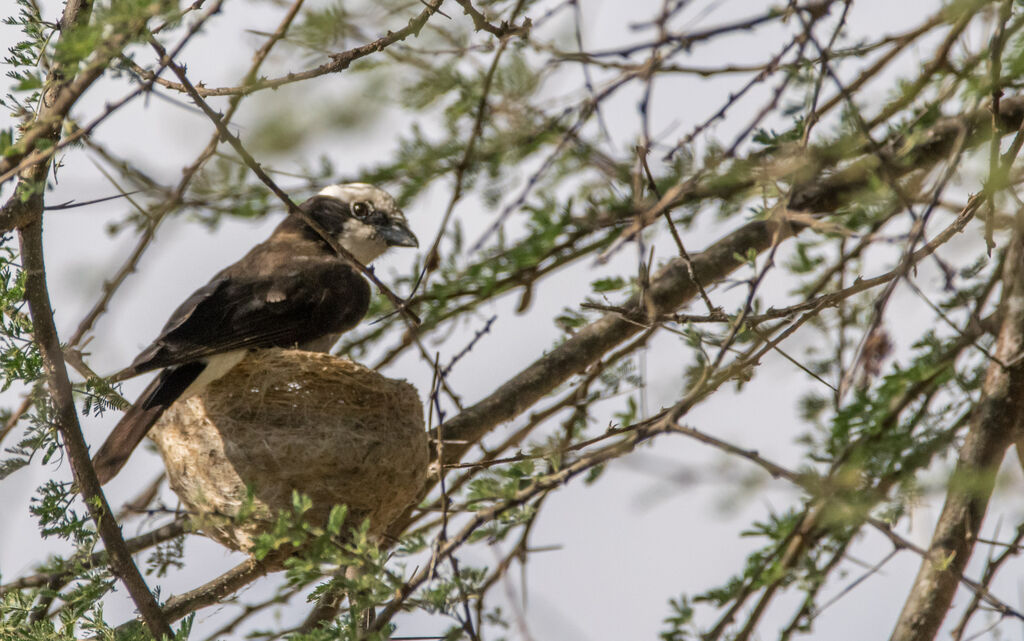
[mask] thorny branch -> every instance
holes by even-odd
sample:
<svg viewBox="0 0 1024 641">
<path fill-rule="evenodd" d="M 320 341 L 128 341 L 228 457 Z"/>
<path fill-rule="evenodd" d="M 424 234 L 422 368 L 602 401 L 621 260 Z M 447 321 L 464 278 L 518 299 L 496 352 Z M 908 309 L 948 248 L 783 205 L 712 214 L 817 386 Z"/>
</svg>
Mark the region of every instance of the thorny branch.
<svg viewBox="0 0 1024 641">
<path fill-rule="evenodd" d="M 190 90 L 191 97 L 215 125 L 221 137 L 229 142 L 246 164 L 257 176 L 283 203 L 290 214 L 299 217 L 308 225 L 338 254 L 359 270 L 362 274 L 370 280 L 414 326 L 419 324 L 419 319 L 407 306 L 404 300 L 399 297 L 379 279 L 373 271 L 361 263 L 318 223 L 298 207 L 284 191 L 276 184 L 242 145 L 238 137 L 231 133 L 224 121 L 205 101 L 188 79 L 183 68 L 167 56 L 167 52 L 157 40 L 153 39 L 149 42 L 160 56 L 162 63 L 168 66 L 178 77 L 184 86 Z"/>
<path fill-rule="evenodd" d="M 328 74 L 341 72 L 347 69 L 353 62 L 382 51 L 390 45 L 418 35 L 431 16 L 437 13 L 444 0 L 434 0 L 425 3 L 426 7 L 418 15 L 410 19 L 405 27 L 380 37 L 373 41 L 346 51 L 329 55 L 330 61 L 306 71 L 291 73 L 275 79 L 261 79 L 253 75 L 236 87 L 209 88 L 200 86 L 189 87 L 185 81 L 175 82 L 159 78 L 159 74 L 133 64 L 131 69 L 144 79 L 189 95 L 195 94 L 202 97 L 221 96 L 245 96 L 264 89 L 275 89 L 288 84 L 312 79 Z"/>
<path fill-rule="evenodd" d="M 817 552 L 830 552 L 782 634 L 786 639 L 821 616 L 818 593 L 848 558 L 860 528 L 873 527 L 894 543 L 890 557 L 908 550 L 921 556 L 923 568 L 893 638 L 932 639 L 960 586 L 974 593 L 956 635 L 982 602 L 1002 616 L 1021 617 L 990 588 L 996 570 L 1012 556 L 1009 547 L 976 582 L 964 570 L 983 519 L 994 468 L 1017 432 L 1012 393 L 1021 364 L 1014 274 L 1021 271 L 1018 222 L 1002 211 L 1021 181 L 1011 167 L 1024 142 L 1024 97 L 1002 95 L 1021 87 L 1007 63 L 1024 23 L 1007 0 L 967 2 L 924 16 L 912 28 L 850 44 L 844 35 L 857 0 L 791 3 L 707 27 L 684 20 L 689 3 L 664 0 L 649 21 L 637 21 L 628 44 L 588 52 L 583 48 L 584 8 L 577 2 L 555 2 L 540 15 L 526 2 L 498 12 L 494 4 L 455 0 L 462 13 L 441 13 L 442 0 L 427 2 L 402 29 L 373 38 L 357 31 L 360 45 L 305 71 L 261 78 L 260 66 L 303 9 L 299 0 L 259 51 L 238 85 L 208 88 L 180 63 L 181 48 L 220 7 L 215 2 L 172 48 L 151 39 L 159 60 L 148 68 L 125 53 L 126 40 L 108 36 L 98 45 L 100 68 L 88 67 L 48 108 L 61 120 L 107 66 L 118 59 L 142 84 L 49 146 L 32 145 L 55 124 L 43 117 L 22 132 L 25 145 L 4 156 L 0 177 L 38 170 L 80 140 L 97 150 L 99 125 L 156 86 L 187 94 L 217 129 L 174 188 L 164 187 L 115 155 L 95 152 L 157 204 L 137 208 L 146 221 L 136 245 L 69 339 L 69 362 L 84 362 L 79 351 L 119 288 L 151 245 L 161 221 L 182 206 L 220 206 L 187 200 L 190 183 L 224 140 L 291 212 L 295 206 L 228 126 L 244 96 L 341 71 L 380 52 L 421 72 L 440 65 L 411 62 L 417 56 L 445 56 L 479 71 L 473 90 L 460 95 L 454 141 L 437 164 L 383 166 L 378 176 L 423 185 L 442 178 L 455 186 L 419 274 L 429 274 L 411 301 L 400 300 L 367 271 L 400 311 L 429 309 L 419 330 L 410 327 L 378 362 L 391 365 L 411 346 L 433 365 L 432 412 L 444 420 L 434 433 L 435 470 L 422 504 L 393 526 L 389 543 L 408 533 L 430 537 L 432 559 L 412 572 L 369 629 L 382 631 L 402 609 L 418 603 L 419 590 L 467 567 L 459 553 L 475 534 L 519 506 L 539 513 L 544 500 L 566 482 L 631 452 L 640 443 L 676 435 L 696 440 L 789 482 L 805 493 L 793 526 L 723 607 L 705 637 L 755 638 L 765 615 Z M 749 379 L 774 349 L 813 379 L 852 388 L 856 338 L 882 329 L 882 308 L 907 283 L 957 338 L 878 420 L 889 427 L 923 425 L 930 406 L 969 392 L 966 374 L 946 383 L 974 345 L 989 374 L 975 412 L 945 417 L 944 434 L 924 457 L 937 456 L 968 431 L 940 525 L 928 551 L 914 546 L 869 511 L 891 499 L 904 473 L 868 474 L 857 458 L 885 437 L 865 433 L 797 472 L 744 445 L 683 425 L 681 418 L 728 382 Z M 534 293 L 600 252 L 606 258 L 632 239 L 676 257 L 642 280 L 640 293 L 617 304 L 572 294 L 566 305 L 592 313 L 553 348 L 522 341 L 536 360 L 465 409 L 448 376 L 464 368 L 495 317 L 480 308 L 508 292 L 523 290 L 518 312 L 527 312 Z M 598 404 L 622 393 L 604 391 L 603 378 L 669 333 L 693 342 L 685 353 L 701 365 L 665 410 L 597 435 L 582 432 L 604 419 Z M 934 301 L 916 273 L 927 256 L 940 268 L 950 289 L 965 285 L 967 269 L 935 251 L 954 240 L 976 216 L 984 218 L 986 239 L 997 242 L 1008 225 L 1014 238 L 1003 276 L 996 274 L 954 303 Z M 101 526 L 113 564 L 153 629 L 217 602 L 265 574 L 268 566 L 249 561 L 154 610 L 144 583 L 130 571 L 135 539 L 123 545 Z M 657 131 L 663 77 L 669 76 L 740 77 L 733 90 L 711 110 Z M 583 186 L 547 251 L 527 258 L 506 229 L 523 208 L 546 198 L 540 214 L 562 205 L 553 186 L 566 176 Z M 471 639 L 481 636 L 486 592 L 530 556 L 531 515 L 475 595 L 458 582 L 452 616 Z M 568 63 L 582 71 L 580 85 L 545 104 L 517 104 L 515 69 L 523 52 L 549 63 L 538 84 Z M 687 65 L 690 51 L 724 36 L 741 37 L 770 25 L 788 30 L 758 62 Z M 501 189 L 499 214 L 484 221 L 490 230 L 468 255 L 446 260 L 464 218 L 455 206 L 482 184 Z M 937 43 L 896 92 L 869 114 L 859 93 L 927 37 Z M 509 496 L 482 505 L 463 494 L 481 476 L 528 460 L 542 469 Z M 69 388 L 52 339 L 46 349 L 51 387 L 73 464 L 78 458 Z M 785 257 L 807 250 L 817 262 L 793 296 L 761 305 Z M 617 150 L 609 105 L 634 89 L 642 96 L 637 112 L 639 146 Z M 499 148 L 509 122 L 524 131 L 515 144 L 531 148 L 518 183 L 480 171 L 489 162 L 503 175 L 513 162 Z M 835 367 L 810 362 L 783 342 L 811 331 L 829 335 Z M 578 52 L 566 53 L 537 26 L 566 8 L 574 11 Z M 698 215 L 721 205 L 720 239 L 699 254 L 687 251 Z M 40 213 L 11 199 L 0 220 L 31 242 Z M 843 535 L 832 529 L 834 506 L 846 506 L 849 477 L 861 479 L 855 527 Z M 477 328 L 485 327 L 444 360 L 420 339 L 444 340 L 460 324 Z M 292 589 L 246 607 L 212 635 L 230 633 L 250 617 L 297 592 Z M 349 341 L 350 351 L 374 347 L 394 335 L 390 318 Z M 992 42 L 986 52 L 966 46 L 964 37 L 990 8 Z M 43 572 L 7 583 L 0 592 L 53 584 L 71 575 Z M 971 79 L 988 101 L 952 112 L 942 107 L 965 93 Z M 697 153 L 720 125 L 736 130 L 717 153 Z M 769 218 L 737 223 L 729 209 L 756 204 Z M 29 272 L 34 316 L 47 317 L 37 273 Z M 470 276 L 498 260 L 515 264 L 485 283 Z M 989 159 L 989 179 L 977 181 L 969 168 L 983 148 Z M 230 95 L 228 110 L 219 115 L 205 98 Z M 775 135 L 781 107 L 800 116 Z M 423 32 L 431 39 L 420 51 L 400 43 Z M 890 248 L 895 262 L 877 269 L 878 248 Z M 737 280 L 747 288 L 738 305 L 727 288 Z M 841 598 L 877 572 L 877 565 L 839 593 Z M 829 233 L 844 235 L 828 252 L 818 240 Z M 854 402 L 837 392 L 832 410 L 843 412 Z M 633 198 L 601 198 L 601 188 L 609 186 Z M 882 290 L 872 321 L 866 294 Z M 994 291 L 1004 300 L 996 314 L 986 302 Z M 450 417 L 442 406 L 442 389 L 457 409 Z M 700 297 L 708 313 L 683 309 Z M 15 411 L 4 431 L 12 429 L 28 408 Z M 338 614 L 329 607 L 313 623 Z M 599 176 L 595 185 L 579 165 Z M 160 77 L 169 68 L 177 81 Z"/>
<path fill-rule="evenodd" d="M 42 221 L 24 226 L 20 233 L 22 254 L 26 273 L 26 292 L 33 321 L 34 337 L 43 355 L 48 387 L 57 411 L 56 424 L 69 455 L 76 484 L 109 554 L 111 570 L 125 585 L 148 628 L 155 637 L 172 637 L 172 632 L 168 621 L 134 562 L 91 464 L 89 452 L 78 421 L 70 384 L 55 326 L 45 279 L 45 271 L 42 254 Z M 41 213 L 42 198 L 37 198 L 39 208 Z"/>
</svg>

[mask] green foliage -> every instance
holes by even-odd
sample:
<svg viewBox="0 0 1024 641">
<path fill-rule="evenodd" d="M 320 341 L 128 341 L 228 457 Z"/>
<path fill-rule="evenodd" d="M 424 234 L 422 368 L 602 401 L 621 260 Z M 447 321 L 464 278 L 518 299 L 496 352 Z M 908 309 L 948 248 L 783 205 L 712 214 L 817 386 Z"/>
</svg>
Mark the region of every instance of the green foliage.
<svg viewBox="0 0 1024 641">
<path fill-rule="evenodd" d="M 699 634 L 694 628 L 693 624 L 694 610 L 685 595 L 677 599 L 673 598 L 669 599 L 670 614 L 664 619 L 665 629 L 658 635 L 662 641 L 685 641 L 699 638 Z"/>
<path fill-rule="evenodd" d="M 81 513 L 75 506 L 78 496 L 70 482 L 61 482 L 50 480 L 40 487 L 29 508 L 39 522 L 41 534 L 46 537 L 53 536 L 74 542 L 82 550 L 89 550 L 98 539 L 89 516 Z"/>
<path fill-rule="evenodd" d="M 394 625 L 387 625 L 382 631 L 365 632 L 358 616 L 346 613 L 326 624 L 308 632 L 297 632 L 284 636 L 289 641 L 387 641 L 395 627 Z"/>
<path fill-rule="evenodd" d="M 17 149 L 13 145 L 13 129 L 10 128 L 6 129 L 0 129 L 0 157 L 8 157 L 17 153 Z M 0 101 L 0 105 L 3 105 L 2 101 Z"/>
<path fill-rule="evenodd" d="M 349 38 L 358 34 L 351 21 L 352 16 L 350 11 L 341 0 L 336 1 L 317 7 L 309 8 L 302 13 L 300 21 L 290 32 L 289 42 L 309 50 L 311 59 L 313 51 L 318 55 L 325 50 L 342 47 Z"/>
<path fill-rule="evenodd" d="M 261 218 L 267 214 L 271 205 L 270 196 L 264 185 L 256 180 L 244 164 L 231 157 L 219 157 L 206 164 L 192 185 L 190 192 L 199 205 L 188 210 L 190 217 L 214 230 L 224 215 L 245 219 Z"/>
<path fill-rule="evenodd" d="M 326 534 L 322 528 L 307 521 L 305 515 L 312 507 L 312 503 L 308 496 L 295 491 L 292 498 L 292 510 L 278 512 L 271 529 L 257 536 L 252 553 L 255 559 L 261 560 L 267 557 L 270 553 L 289 548 L 298 548 Z M 235 521 L 241 524 L 250 519 L 260 518 L 261 516 L 243 507 Z M 249 501 L 251 506 L 252 495 L 250 491 Z M 332 510 L 332 521 L 334 515 Z"/>
<path fill-rule="evenodd" d="M 814 244 L 806 242 L 800 241 L 795 244 L 796 249 L 795 253 L 790 257 L 786 264 L 786 268 L 791 271 L 798 274 L 809 274 L 825 262 L 826 258 L 820 254 L 816 255 L 812 253 Z"/>
<path fill-rule="evenodd" d="M 5 16 L 2 20 L 3 24 L 19 27 L 24 38 L 8 48 L 8 55 L 4 57 L 4 63 L 13 68 L 6 73 L 13 82 L 10 86 L 11 90 L 17 92 L 31 92 L 29 96 L 16 97 L 8 92 L 5 100 L 0 100 L 0 106 L 6 107 L 15 117 L 27 119 L 33 111 L 32 105 L 38 101 L 39 95 L 38 89 L 42 86 L 39 63 L 54 27 L 43 22 L 36 4 L 30 0 L 16 0 L 18 11 L 16 15 Z M 11 133 L 7 131 L 5 136 L 0 135 L 0 150 L 6 155 L 12 147 Z"/>
<path fill-rule="evenodd" d="M 56 430 L 49 419 L 52 409 L 47 398 L 37 386 L 33 394 L 37 401 L 32 412 L 28 414 L 28 424 L 24 433 L 16 444 L 5 448 L 4 451 L 12 456 L 0 460 L 0 480 L 28 465 L 39 452 L 43 452 L 42 463 L 48 463 L 53 457 L 61 454 L 60 444 L 57 439 Z M 10 415 L 7 420 L 11 420 Z"/>
<path fill-rule="evenodd" d="M 612 414 L 620 426 L 628 426 L 634 424 L 637 420 L 639 416 L 639 409 L 637 401 L 635 397 L 631 395 L 626 399 L 626 408 L 621 411 Z"/>
<path fill-rule="evenodd" d="M 931 391 L 955 380 L 951 364 L 947 359 L 954 341 L 942 342 L 928 334 L 917 346 L 920 354 L 907 368 L 897 366 L 868 392 L 858 392 L 850 403 L 841 409 L 833 419 L 829 435 L 822 444 L 823 449 L 812 453 L 813 457 L 825 460 L 844 458 L 872 479 L 908 473 L 907 463 L 915 463 L 911 470 L 928 464 L 934 453 L 940 451 L 951 442 L 959 425 L 950 419 L 963 410 L 965 399 L 930 407 Z"/>
<path fill-rule="evenodd" d="M 184 550 L 185 536 L 184 534 L 162 543 L 158 544 L 148 556 L 146 560 L 147 574 L 161 578 L 167 576 L 171 569 L 181 569 L 185 567 Z"/>
<path fill-rule="evenodd" d="M 804 134 L 804 122 L 802 117 L 796 118 L 792 127 L 780 133 L 770 129 L 759 128 L 752 136 L 753 142 L 763 146 L 768 150 L 773 151 L 786 144 L 800 141 Z"/>
<path fill-rule="evenodd" d="M 492 544 L 505 539 L 509 534 L 522 526 L 528 525 L 537 515 L 536 507 L 528 505 L 505 509 L 478 528 L 469 537 L 469 542 L 485 541 Z"/>
<path fill-rule="evenodd" d="M 267 101 L 261 112 L 259 121 L 254 125 L 255 133 L 246 148 L 264 157 L 276 156 L 289 160 L 317 140 L 324 128 L 353 131 L 367 130 L 388 116 L 386 109 L 367 109 L 367 97 L 377 99 L 388 91 L 387 77 L 382 72 L 356 78 L 361 84 L 360 90 L 322 97 L 300 111 L 295 110 L 295 96 L 283 95 Z M 240 177 L 252 179 L 252 173 L 239 162 Z M 256 190 L 265 191 L 262 184 L 256 184 Z M 337 177 L 328 175 L 324 179 L 332 181 Z M 223 183 L 216 182 L 218 189 Z"/>
<path fill-rule="evenodd" d="M 539 274 L 572 262 L 607 244 L 615 236 L 608 234 L 580 249 L 578 243 L 592 231 L 571 202 L 559 207 L 553 201 L 524 207 L 530 214 L 527 220 L 525 233 L 510 244 L 500 234 L 495 247 L 482 250 L 475 261 L 467 264 L 461 260 L 465 247 L 460 229 L 456 226 L 449 238 L 452 246 L 444 251 L 438 269 L 432 274 L 429 289 L 421 294 L 421 306 L 417 308 L 425 329 L 436 327 L 449 320 L 477 309 L 488 301 L 518 288 L 526 288 L 520 307 L 522 311 L 528 307 L 530 287 Z M 402 320 L 392 314 L 379 323 L 364 327 L 364 333 L 354 332 L 346 336 L 340 351 L 357 356 L 362 354 L 363 345 L 379 338 Z M 554 319 L 561 329 L 569 333 L 587 322 L 591 314 L 567 308 L 564 315 Z M 409 274 L 392 279 L 392 286 L 399 292 L 419 281 L 419 266 L 415 266 Z M 372 304 L 368 317 L 379 317 L 391 313 L 391 304 L 378 295 Z"/>
<path fill-rule="evenodd" d="M 778 563 L 782 545 L 802 517 L 802 514 L 794 510 L 789 510 L 780 515 L 769 515 L 768 521 L 754 522 L 749 530 L 741 534 L 746 537 L 767 539 L 767 543 L 748 556 L 742 573 L 729 579 L 725 585 L 708 590 L 692 598 L 695 603 L 710 603 L 718 607 L 728 604 L 740 594 L 743 589 L 756 589 L 764 586 L 776 579 L 782 578 L 784 571 Z"/>
<path fill-rule="evenodd" d="M 52 58 L 65 68 L 68 75 L 81 64 L 105 64 L 108 58 L 115 56 L 127 42 L 144 39 L 146 23 L 153 17 L 161 16 L 174 21 L 178 8 L 171 2 L 154 2 L 150 0 L 117 0 L 112 2 L 94 5 L 92 19 L 87 24 L 79 22 L 71 28 L 64 28 L 53 49 Z"/>
<path fill-rule="evenodd" d="M 589 324 L 590 320 L 587 313 L 571 308 L 565 308 L 562 313 L 555 317 L 555 324 L 564 332 L 570 335 L 575 333 L 579 329 Z"/>
<path fill-rule="evenodd" d="M 547 471 L 539 466 L 534 458 L 527 458 L 520 461 L 494 467 L 476 475 L 469 483 L 465 492 L 466 510 L 473 512 L 488 510 L 496 506 L 501 507 L 500 511 L 491 519 L 471 533 L 469 542 L 485 541 L 493 542 L 505 539 L 511 532 L 524 525 L 529 524 L 536 515 L 536 505 L 517 505 L 519 492 L 528 488 Z M 542 457 L 541 450 L 537 450 L 536 457 Z"/>
<path fill-rule="evenodd" d="M 81 411 L 83 416 L 93 415 L 99 417 L 109 410 L 125 410 L 129 405 L 120 395 L 118 387 L 110 384 L 103 378 L 88 378 L 84 384 L 74 386 L 83 401 Z"/>
<path fill-rule="evenodd" d="M 16 251 L 9 237 L 2 240 L 0 247 L 0 370 L 2 370 L 2 390 L 6 391 L 18 383 L 31 383 L 41 378 L 42 362 L 37 345 L 32 340 L 32 325 L 25 308 L 25 275 L 21 268 Z"/>
<path fill-rule="evenodd" d="M 620 290 L 627 285 L 626 279 L 618 276 L 613 277 L 608 277 L 596 280 L 591 283 L 592 290 L 596 293 L 606 293 Z"/>
<path fill-rule="evenodd" d="M 461 191 L 436 254 L 385 280 L 397 293 L 412 292 L 414 309 L 423 319 L 416 341 L 383 297 L 373 299 L 370 322 L 345 335 L 342 352 L 404 365 L 411 345 L 429 351 L 466 328 L 476 329 L 502 296 L 517 298 L 517 314 L 529 314 L 541 290 L 583 277 L 553 315 L 563 341 L 604 314 L 579 302 L 619 305 L 637 292 L 636 263 L 614 272 L 615 260 L 590 273 L 589 262 L 669 190 L 677 195 L 667 211 L 694 256 L 707 239 L 774 216 L 826 176 L 831 182 L 806 211 L 845 231 L 842 239 L 821 226 L 774 245 L 771 259 L 754 247 L 731 245 L 716 258 L 741 270 L 706 283 L 716 306 L 733 319 L 754 273 L 767 276 L 750 300 L 753 314 L 835 291 L 892 266 L 883 257 L 899 254 L 942 163 L 959 162 L 949 139 L 935 145 L 933 124 L 992 95 L 985 52 L 961 37 L 925 77 L 909 74 L 886 88 L 885 104 L 867 100 L 855 84 L 838 100 L 825 69 L 852 66 L 916 44 L 916 37 L 852 40 L 843 28 L 828 54 L 812 53 L 837 17 L 782 8 L 764 14 L 776 27 L 793 30 L 795 49 L 760 66 L 750 85 L 772 86 L 770 104 L 753 120 L 723 123 L 743 110 L 745 88 L 716 113 L 688 115 L 682 121 L 707 122 L 698 135 L 657 130 L 680 105 L 657 104 L 632 121 L 617 100 L 667 93 L 664 73 L 687 74 L 688 35 L 630 54 L 578 55 L 566 9 L 590 11 L 571 3 L 530 15 L 534 1 L 481 0 L 471 3 L 496 30 L 523 27 L 498 39 L 462 11 L 434 17 L 414 36 L 315 81 L 247 95 L 245 144 L 298 201 L 330 181 L 363 180 L 390 188 L 402 205 L 444 211 L 456 183 Z M 593 450 L 629 438 L 608 426 L 631 426 L 643 418 L 638 393 L 646 383 L 633 352 L 615 356 L 604 347 L 575 377 L 552 388 L 525 430 L 497 453 L 488 435 L 481 467 L 453 468 L 442 520 L 435 491 L 410 518 L 419 529 L 397 540 L 373 540 L 368 527 L 339 505 L 323 523 L 310 523 L 310 499 L 296 492 L 290 510 L 271 516 L 260 511 L 251 487 L 234 521 L 269 523 L 256 545 L 256 558 L 283 562 L 288 572 L 276 596 L 347 597 L 340 616 L 290 639 L 386 639 L 395 627 L 365 635 L 366 618 L 402 594 L 402 606 L 456 619 L 444 638 L 469 638 L 463 616 L 510 636 L 506 615 L 486 598 L 510 564 L 530 558 L 530 532 L 549 492 L 538 485 Z M 920 333 L 912 352 L 857 376 L 842 400 L 815 381 L 791 391 L 806 429 L 795 469 L 800 498 L 743 532 L 758 547 L 722 586 L 670 600 L 660 637 L 665 641 L 700 638 L 698 610 L 730 609 L 766 587 L 799 591 L 807 613 L 796 618 L 791 631 L 809 631 L 819 591 L 870 515 L 897 525 L 926 490 L 921 480 L 956 444 L 987 369 L 988 335 L 967 343 L 945 327 Z M 5 19 L 24 34 L 6 58 L 12 69 L 5 106 L 24 124 L 32 118 L 47 78 L 69 77 L 89 64 L 108 65 L 104 81 L 140 81 L 130 62 L 154 69 L 150 49 L 139 45 L 158 16 L 169 24 L 154 35 L 178 43 L 182 13 L 170 3 L 126 0 L 95 4 L 90 22 L 58 32 L 41 18 L 32 0 L 18 0 L 19 13 Z M 39 459 L 48 464 L 62 457 L 24 304 L 24 279 L 13 244 L 0 244 L 0 364 L 3 390 L 35 393 L 35 407 L 17 421 L 18 439 L 0 465 L 0 477 Z M 145 211 L 126 210 L 110 231 L 150 229 L 159 215 L 183 215 L 213 230 L 227 217 L 257 219 L 283 210 L 240 159 L 222 145 L 177 203 L 141 173 L 123 172 Z M 88 567 L 74 555 L 46 563 L 40 571 L 68 572 L 67 586 L 8 592 L 0 606 L 0 639 L 112 638 L 101 604 L 115 583 L 105 567 Z M 312 68 L 331 55 L 399 28 L 421 7 L 398 0 L 355 2 L 330 1 L 303 8 L 272 59 L 279 69 Z M 810 319 L 782 349 L 831 386 L 855 365 L 857 344 L 877 314 L 884 325 L 901 320 L 878 304 L 878 289 L 848 298 Z M 728 321 L 685 325 L 661 362 L 670 374 L 649 392 L 678 398 L 706 381 L 721 349 L 726 367 L 790 326 L 790 317 L 731 329 Z M 936 306 L 958 328 L 991 312 L 997 263 L 980 254 L 948 267 L 936 256 L 949 293 Z M 69 484 L 44 484 L 31 506 L 44 535 L 66 539 L 85 555 L 97 538 Z M 306 164 L 293 159 L 298 151 L 350 138 L 399 110 L 405 130 L 370 150 L 374 166 L 343 176 L 325 155 Z M 406 557 L 418 566 L 467 522 L 481 522 L 456 556 L 430 559 L 431 576 L 417 590 L 405 592 Z M 1002 85 L 1010 96 L 1024 70 L 1023 20 L 1016 14 L 1007 26 Z M 73 386 L 86 416 L 124 407 L 115 387 L 91 379 Z M 153 581 L 187 565 L 182 536 L 147 553 L 144 564 Z M 985 125 L 969 130 L 964 167 L 950 184 L 969 191 L 972 166 L 983 154 Z M 991 18 L 990 8 L 972 0 L 946 3 L 939 30 L 963 18 Z M 660 219 L 641 234 L 659 262 L 677 251 Z M 467 564 L 461 550 L 483 551 L 496 542 L 515 551 L 494 568 Z M 798 558 L 786 559 L 796 526 L 816 514 Z M 46 179 L 20 183 L 15 204 L 46 195 Z M 991 483 L 991 475 L 960 475 L 951 486 L 968 492 Z M 933 238 L 935 227 L 957 196 L 946 192 L 922 240 Z M 678 29 L 669 17 L 636 23 L 637 32 Z M 14 127 L 0 132 L 0 155 L 18 154 Z M 31 612 L 51 597 L 61 604 L 58 617 Z M 121 628 L 119 638 L 148 638 L 142 624 Z M 592 464 L 575 482 L 597 480 L 606 466 Z M 515 347 L 541 354 L 545 348 L 520 335 Z M 1006 204 L 997 199 L 988 213 L 1002 226 Z M 743 367 L 735 377 L 740 387 L 760 370 Z M 84 145 L 56 159 L 73 165 Z M 818 40 L 802 38 L 809 17 Z M 689 3 L 669 3 L 662 10 L 673 13 Z M 904 277 L 924 286 L 924 278 L 912 271 Z M 676 325 L 651 326 L 662 337 Z M 768 298 L 783 289 L 793 301 Z M 346 166 L 357 163 L 343 146 Z M 176 633 L 187 637 L 191 618 Z M 34 148 L 54 145 L 46 136 Z"/>
<path fill-rule="evenodd" d="M 441 570 L 436 581 L 420 595 L 420 602 L 426 611 L 450 614 L 457 608 L 466 601 L 466 595 L 473 595 L 480 594 L 487 576 L 487 569 L 460 566 L 458 572 Z"/>
<path fill-rule="evenodd" d="M 801 417 L 804 421 L 812 424 L 817 423 L 820 418 L 829 407 L 829 399 L 821 395 L 813 393 L 808 393 L 800 398 L 799 403 L 799 412 Z"/>
<path fill-rule="evenodd" d="M 527 488 L 530 484 L 536 469 L 534 460 L 525 460 L 493 468 L 475 477 L 470 483 L 467 498 L 470 502 L 468 506 L 470 510 L 485 509 L 490 502 L 513 499 L 519 491 Z"/>
<path fill-rule="evenodd" d="M 50 620 L 32 621 L 34 595 L 22 590 L 11 590 L 0 597 L 0 638 L 11 641 L 74 641 L 78 638 L 75 633 L 75 627 L 66 625 L 58 626 Z"/>
<path fill-rule="evenodd" d="M 1008 78 L 1020 78 L 1024 73 L 1024 33 L 1019 31 L 1010 36 L 1004 50 L 1003 65 L 1004 75 Z"/>
</svg>

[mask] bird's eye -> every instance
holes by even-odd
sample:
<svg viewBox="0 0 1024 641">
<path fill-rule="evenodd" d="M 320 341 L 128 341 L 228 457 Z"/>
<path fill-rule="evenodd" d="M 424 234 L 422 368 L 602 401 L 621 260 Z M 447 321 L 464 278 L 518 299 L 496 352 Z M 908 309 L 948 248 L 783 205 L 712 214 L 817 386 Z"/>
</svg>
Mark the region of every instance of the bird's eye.
<svg viewBox="0 0 1024 641">
<path fill-rule="evenodd" d="M 356 202 L 351 207 L 353 214 L 359 218 L 364 218 L 371 212 L 371 208 L 368 203 L 364 202 Z"/>
</svg>

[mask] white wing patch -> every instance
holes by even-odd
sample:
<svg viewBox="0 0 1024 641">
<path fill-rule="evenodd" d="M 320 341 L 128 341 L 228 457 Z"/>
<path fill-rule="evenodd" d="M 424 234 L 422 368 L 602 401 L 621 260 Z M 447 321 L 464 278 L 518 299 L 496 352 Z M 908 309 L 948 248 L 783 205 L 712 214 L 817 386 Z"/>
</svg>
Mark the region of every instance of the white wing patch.
<svg viewBox="0 0 1024 641">
<path fill-rule="evenodd" d="M 248 351 L 244 348 L 210 356 L 206 361 L 206 367 L 178 398 L 183 400 L 203 391 L 207 385 L 225 375 L 236 365 L 244 359 Z"/>
</svg>

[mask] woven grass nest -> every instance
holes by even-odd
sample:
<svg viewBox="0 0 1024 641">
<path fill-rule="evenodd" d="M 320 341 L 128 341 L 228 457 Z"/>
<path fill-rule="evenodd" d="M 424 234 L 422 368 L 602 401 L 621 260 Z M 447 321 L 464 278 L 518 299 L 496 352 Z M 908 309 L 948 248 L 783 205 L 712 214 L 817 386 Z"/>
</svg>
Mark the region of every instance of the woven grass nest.
<svg viewBox="0 0 1024 641">
<path fill-rule="evenodd" d="M 369 517 L 371 534 L 378 534 L 415 499 L 427 474 L 428 447 L 420 399 L 414 387 L 405 381 L 392 380 L 351 361 L 320 353 L 291 350 L 263 350 L 253 353 L 222 378 L 209 385 L 204 392 L 169 407 L 150 433 L 164 459 L 171 488 L 190 511 L 198 513 L 202 532 L 234 550 L 251 551 L 254 537 L 268 527 L 279 510 L 291 510 L 293 489 L 310 496 L 314 506 L 305 518 L 314 525 L 324 525 L 333 505 L 348 505 L 348 524 L 355 525 Z M 240 524 L 232 521 L 246 499 L 248 486 L 256 493 L 253 517 Z"/>
</svg>

